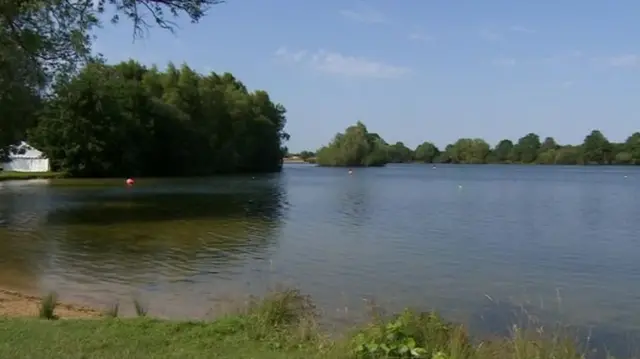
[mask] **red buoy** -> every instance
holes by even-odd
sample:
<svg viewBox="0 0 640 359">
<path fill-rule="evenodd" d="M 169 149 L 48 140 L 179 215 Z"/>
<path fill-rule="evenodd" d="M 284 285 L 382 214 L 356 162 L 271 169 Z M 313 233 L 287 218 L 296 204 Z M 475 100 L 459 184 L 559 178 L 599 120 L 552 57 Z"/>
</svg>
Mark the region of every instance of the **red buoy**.
<svg viewBox="0 0 640 359">
<path fill-rule="evenodd" d="M 131 186 L 135 184 L 135 181 L 131 178 L 127 178 L 126 180 L 126 184 L 129 186 Z"/>
</svg>

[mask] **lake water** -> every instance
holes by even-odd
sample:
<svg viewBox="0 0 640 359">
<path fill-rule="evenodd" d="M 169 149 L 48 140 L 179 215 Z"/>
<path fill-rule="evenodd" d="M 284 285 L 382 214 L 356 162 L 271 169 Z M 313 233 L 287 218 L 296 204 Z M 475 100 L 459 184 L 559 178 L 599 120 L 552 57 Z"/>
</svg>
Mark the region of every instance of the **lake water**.
<svg viewBox="0 0 640 359">
<path fill-rule="evenodd" d="M 63 299 L 89 304 L 107 305 L 118 299 L 124 304 L 136 296 L 147 302 L 153 314 L 171 317 L 201 317 L 211 312 L 218 302 L 235 295 L 258 294 L 279 284 L 294 286 L 311 295 L 329 320 L 338 321 L 363 311 L 363 298 L 372 298 L 383 307 L 394 310 L 407 306 L 439 310 L 448 318 L 473 324 L 495 301 L 534 309 L 573 324 L 626 332 L 640 329 L 640 261 L 640 168 L 620 167 L 466 166 L 391 165 L 386 168 L 358 169 L 350 177 L 345 170 L 291 164 L 281 174 L 253 177 L 232 177 L 209 179 L 141 180 L 132 188 L 126 188 L 121 181 L 81 181 L 77 180 L 0 182 L 0 286 L 35 292 L 56 289 Z"/>
</svg>

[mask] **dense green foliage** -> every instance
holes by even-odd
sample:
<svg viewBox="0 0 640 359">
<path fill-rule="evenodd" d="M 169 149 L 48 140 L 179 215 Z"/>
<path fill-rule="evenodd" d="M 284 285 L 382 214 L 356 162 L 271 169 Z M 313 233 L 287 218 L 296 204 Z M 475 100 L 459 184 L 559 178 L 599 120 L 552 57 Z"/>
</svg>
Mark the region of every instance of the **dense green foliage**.
<svg viewBox="0 0 640 359">
<path fill-rule="evenodd" d="M 344 133 L 340 133 L 336 135 L 330 144 L 318 150 L 316 154 L 316 162 L 321 165 L 326 166 L 382 166 L 389 162 L 389 145 L 378 135 L 373 133 L 369 133 L 366 127 L 363 123 L 359 122 L 356 125 L 348 127 Z"/>
<path fill-rule="evenodd" d="M 210 5 L 219 4 L 221 0 L 105 0 L 43 1 L 27 0 L 18 2 L 3 1 L 0 6 L 0 107 L 4 110 L 0 120 L 0 158 L 6 157 L 18 142 L 27 138 L 52 160 L 52 169 L 76 176 L 115 176 L 136 175 L 163 176 L 245 172 L 269 172 L 281 169 L 284 141 L 289 137 L 283 130 L 285 122 L 285 107 L 273 103 L 265 91 L 251 92 L 230 74 L 199 75 L 185 65 L 177 70 L 171 63 L 165 72 L 132 62 L 109 66 L 101 59 L 91 55 L 92 31 L 109 8 L 111 22 L 118 23 L 121 17 L 131 20 L 135 36 L 139 35 L 151 23 L 172 31 L 171 17 L 186 15 L 194 22 L 201 18 Z"/>
<path fill-rule="evenodd" d="M 414 151 L 400 142 L 390 145 L 377 135 L 368 134 L 365 125 L 358 121 L 357 125 L 349 127 L 344 133 L 338 134 L 330 144 L 320 149 L 317 154 L 317 163 L 326 166 L 376 166 L 392 163 L 422 162 L 429 163 L 477 164 L 498 163 L 561 165 L 596 164 L 640 165 L 640 132 L 634 133 L 622 143 L 612 143 L 598 130 L 591 131 L 580 145 L 560 145 L 550 136 L 541 141 L 539 135 L 530 132 L 514 143 L 506 138 L 493 147 L 480 138 L 462 138 L 440 150 L 432 142 L 423 142 Z"/>
<path fill-rule="evenodd" d="M 133 175 L 152 176 L 203 175 L 217 173 L 246 172 L 267 172 L 280 170 L 283 153 L 282 143 L 288 136 L 283 130 L 286 121 L 284 107 L 273 103 L 265 91 L 249 92 L 245 86 L 229 73 L 200 75 L 184 64 L 179 70 L 171 64 L 164 72 L 131 61 L 112 66 L 99 62 L 89 63 L 77 76 L 55 88 L 53 97 L 45 104 L 37 125 L 31 132 L 30 141 L 50 157 L 53 170 L 66 172 L 71 175 L 96 177 Z"/>
</svg>

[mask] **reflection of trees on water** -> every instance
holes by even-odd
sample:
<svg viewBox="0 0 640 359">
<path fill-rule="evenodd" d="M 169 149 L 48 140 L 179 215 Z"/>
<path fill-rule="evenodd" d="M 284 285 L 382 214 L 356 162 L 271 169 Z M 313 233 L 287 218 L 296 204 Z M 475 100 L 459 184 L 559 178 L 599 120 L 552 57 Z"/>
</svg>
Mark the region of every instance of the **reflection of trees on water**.
<svg viewBox="0 0 640 359">
<path fill-rule="evenodd" d="M 7 182 L 0 182 L 0 227 L 20 231 L 37 229 L 44 222 L 47 212 L 51 206 L 51 193 L 45 183 L 41 184 L 29 182 L 17 182 L 9 181 Z"/>
<path fill-rule="evenodd" d="M 30 181 L 12 181 L 8 182 L 0 182 L 0 285 L 11 287 L 30 289 L 35 285 L 39 266 L 46 257 L 47 248 L 38 243 L 38 235 L 46 220 L 46 215 L 52 204 L 52 194 L 45 183 L 41 183 Z"/>
<path fill-rule="evenodd" d="M 274 243 L 283 213 L 283 189 L 276 177 L 271 179 L 212 181 L 208 190 L 202 184 L 177 186 L 172 192 L 168 186 L 152 189 L 106 191 L 99 194 L 81 193 L 70 205 L 51 212 L 48 217 L 49 229 L 47 233 L 48 240 L 55 242 L 57 248 L 53 257 L 55 270 L 67 273 L 76 273 L 89 278 L 126 283 L 133 281 L 149 282 L 157 278 L 168 280 L 191 280 L 192 276 L 224 274 L 250 260 L 260 260 Z"/>
<path fill-rule="evenodd" d="M 35 285 L 38 271 L 38 266 L 45 254 L 43 249 L 33 248 L 34 233 L 27 231 L 12 231 L 3 226 L 0 226 L 0 286 L 31 289 Z"/>
<path fill-rule="evenodd" d="M 169 220 L 190 220 L 208 218 L 250 218 L 280 219 L 284 208 L 282 203 L 284 192 L 278 181 L 268 181 L 254 180 L 235 184 L 212 182 L 209 187 L 197 186 L 190 188 L 187 182 L 175 187 L 168 185 L 156 188 L 125 189 L 121 188 L 95 193 L 79 192 L 75 198 L 69 198 L 70 205 L 59 208 L 49 214 L 48 220 L 50 224 L 76 225 L 119 225 L 133 222 L 141 224 L 145 222 L 157 222 Z"/>
</svg>

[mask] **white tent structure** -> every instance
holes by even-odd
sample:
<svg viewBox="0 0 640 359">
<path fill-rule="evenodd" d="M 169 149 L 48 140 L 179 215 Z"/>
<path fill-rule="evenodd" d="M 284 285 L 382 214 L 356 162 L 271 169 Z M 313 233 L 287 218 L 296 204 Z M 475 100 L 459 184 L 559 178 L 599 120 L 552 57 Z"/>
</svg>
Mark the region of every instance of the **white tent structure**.
<svg viewBox="0 0 640 359">
<path fill-rule="evenodd" d="M 21 142 L 9 156 L 10 161 L 1 164 L 3 171 L 24 172 L 46 172 L 50 171 L 50 161 L 42 152 L 32 147 L 25 142 Z"/>
</svg>

